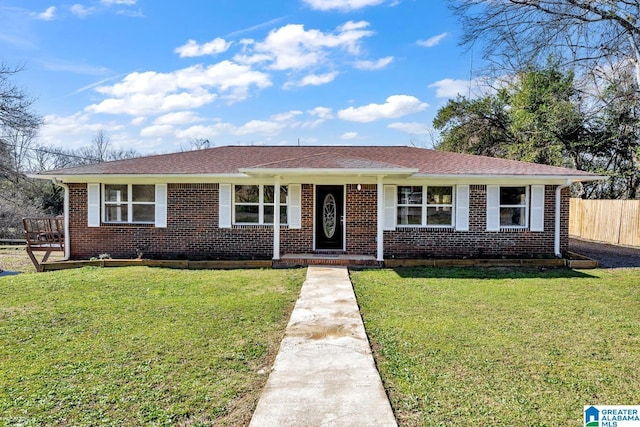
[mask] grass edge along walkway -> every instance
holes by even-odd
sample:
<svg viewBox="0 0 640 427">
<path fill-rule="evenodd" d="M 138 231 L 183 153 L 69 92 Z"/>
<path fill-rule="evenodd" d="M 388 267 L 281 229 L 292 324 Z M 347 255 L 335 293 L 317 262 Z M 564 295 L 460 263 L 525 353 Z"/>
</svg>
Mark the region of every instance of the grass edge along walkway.
<svg viewBox="0 0 640 427">
<path fill-rule="evenodd" d="M 377 364 L 400 426 L 532 425 L 537 426 L 574 425 L 581 423 L 584 404 L 638 404 L 640 375 L 640 270 L 590 270 L 581 272 L 571 270 L 473 269 L 428 268 L 367 271 L 353 271 L 351 276 Z"/>
<path fill-rule="evenodd" d="M 193 271 L 129 267 L 108 269 L 88 268 L 41 274 L 29 274 L 0 278 L 0 425 L 211 425 L 236 425 L 248 422 L 282 338 L 290 313 L 304 278 L 304 270 L 275 270 Z"/>
</svg>

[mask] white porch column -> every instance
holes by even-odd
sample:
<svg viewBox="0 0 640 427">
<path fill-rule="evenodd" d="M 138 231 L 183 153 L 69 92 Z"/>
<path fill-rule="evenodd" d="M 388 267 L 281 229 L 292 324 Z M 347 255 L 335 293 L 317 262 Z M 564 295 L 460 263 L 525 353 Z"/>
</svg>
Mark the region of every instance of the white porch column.
<svg viewBox="0 0 640 427">
<path fill-rule="evenodd" d="M 377 261 L 384 261 L 384 246 L 383 237 L 384 215 L 384 195 L 383 176 L 381 175 L 377 177 L 377 243 Z"/>
<path fill-rule="evenodd" d="M 274 185 L 274 211 L 273 230 L 274 234 L 273 243 L 273 260 L 280 260 L 280 177 L 276 175 Z"/>
</svg>

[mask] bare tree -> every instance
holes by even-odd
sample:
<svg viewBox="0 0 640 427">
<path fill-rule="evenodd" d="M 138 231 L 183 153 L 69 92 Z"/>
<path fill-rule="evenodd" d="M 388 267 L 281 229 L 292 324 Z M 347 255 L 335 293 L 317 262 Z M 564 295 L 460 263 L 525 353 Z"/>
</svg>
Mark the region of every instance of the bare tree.
<svg viewBox="0 0 640 427">
<path fill-rule="evenodd" d="M 31 110 L 34 100 L 28 96 L 24 90 L 11 82 L 10 79 L 23 69 L 19 67 L 12 68 L 0 62 L 0 128 L 8 127 L 15 129 L 36 129 L 42 124 L 42 118 Z"/>
<path fill-rule="evenodd" d="M 99 129 L 94 136 L 90 145 L 81 148 L 71 153 L 70 153 L 75 159 L 74 163 L 77 164 L 98 163 L 108 161 L 126 159 L 136 157 L 139 155 L 134 149 L 120 149 L 114 148 L 110 137 L 107 132 L 102 129 Z"/>
<path fill-rule="evenodd" d="M 12 68 L 0 62 L 0 177 L 14 179 L 18 171 L 19 167 L 18 163 L 23 162 L 25 153 L 24 144 L 31 144 L 33 138 L 42 122 L 42 118 L 31 110 L 34 101 L 27 94 L 24 90 L 10 80 L 23 69 L 19 67 Z"/>
<path fill-rule="evenodd" d="M 203 138 L 193 138 L 193 139 L 189 141 L 189 145 L 187 147 L 181 146 L 181 150 L 184 152 L 185 151 L 192 151 L 206 149 L 211 147 L 211 143 L 209 139 Z"/>
<path fill-rule="evenodd" d="M 29 162 L 33 148 L 35 147 L 37 134 L 37 130 L 33 128 L 5 128 L 5 139 L 8 149 L 8 155 L 7 160 L 9 163 L 9 168 L 13 173 L 14 177 L 18 177 L 20 173 L 26 171 L 29 167 Z"/>
<path fill-rule="evenodd" d="M 484 57 L 512 70 L 523 70 L 525 66 L 543 61 L 550 55 L 556 58 L 563 58 L 575 66 L 583 64 L 589 71 L 601 66 L 606 61 L 610 63 L 627 63 L 635 68 L 636 83 L 640 88 L 640 0 L 599 1 L 585 0 L 449 0 L 453 10 L 461 19 L 464 31 L 462 43 L 471 46 L 477 41 L 482 42 Z"/>
</svg>

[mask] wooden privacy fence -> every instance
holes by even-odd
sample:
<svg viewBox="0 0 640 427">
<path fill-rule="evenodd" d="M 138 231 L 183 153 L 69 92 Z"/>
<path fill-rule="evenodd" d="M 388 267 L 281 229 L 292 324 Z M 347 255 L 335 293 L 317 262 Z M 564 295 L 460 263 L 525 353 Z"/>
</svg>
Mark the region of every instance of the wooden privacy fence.
<svg viewBox="0 0 640 427">
<path fill-rule="evenodd" d="M 634 246 L 640 247 L 640 200 L 587 200 L 572 198 L 570 202 L 570 210 L 569 233 L 572 237 L 577 237 L 589 240 L 599 241 L 617 245 Z"/>
</svg>

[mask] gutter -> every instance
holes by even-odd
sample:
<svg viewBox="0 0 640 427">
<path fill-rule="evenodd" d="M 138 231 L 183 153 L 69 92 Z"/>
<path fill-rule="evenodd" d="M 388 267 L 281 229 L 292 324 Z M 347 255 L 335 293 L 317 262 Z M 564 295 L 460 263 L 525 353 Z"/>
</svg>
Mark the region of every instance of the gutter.
<svg viewBox="0 0 640 427">
<path fill-rule="evenodd" d="M 69 221 L 69 187 L 54 177 L 52 180 L 53 184 L 61 187 L 65 190 L 64 201 L 64 237 L 65 241 L 64 248 L 64 261 L 68 261 L 70 258 L 70 254 Z"/>
<path fill-rule="evenodd" d="M 554 252 L 556 257 L 561 258 L 562 256 L 560 249 L 560 235 L 561 221 L 560 217 L 561 211 L 561 193 L 563 189 L 569 187 L 572 183 L 572 179 L 567 179 L 564 184 L 560 185 L 556 188 L 555 209 L 555 222 L 554 245 Z"/>
</svg>

